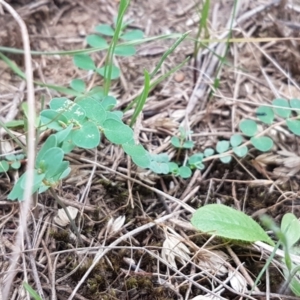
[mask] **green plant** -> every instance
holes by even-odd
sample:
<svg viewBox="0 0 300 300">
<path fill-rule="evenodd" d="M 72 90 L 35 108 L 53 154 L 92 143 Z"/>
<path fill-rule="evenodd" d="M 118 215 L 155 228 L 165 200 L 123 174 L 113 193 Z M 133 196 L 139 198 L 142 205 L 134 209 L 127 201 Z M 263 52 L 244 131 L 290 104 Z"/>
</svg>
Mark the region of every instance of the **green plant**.
<svg viewBox="0 0 300 300">
<path fill-rule="evenodd" d="M 25 290 L 29 293 L 30 297 L 31 297 L 35 300 L 42 300 L 42 299 L 39 295 L 28 283 L 24 282 L 23 281 L 23 286 Z"/>
<path fill-rule="evenodd" d="M 292 262 L 291 254 L 299 254 L 300 250 L 298 246 L 294 246 L 300 239 L 300 222 L 293 214 L 288 213 L 283 216 L 281 223 L 280 228 L 274 223 L 272 219 L 266 216 L 263 216 L 262 221 L 266 227 L 269 227 L 275 234 L 278 239 L 277 245 L 276 246 L 270 237 L 268 236 L 260 225 L 247 215 L 242 212 L 233 209 L 227 206 L 220 204 L 208 204 L 196 210 L 192 217 L 191 222 L 196 229 L 201 231 L 210 235 L 215 235 L 232 241 L 233 242 L 249 242 L 253 243 L 258 241 L 262 241 L 274 246 L 275 246 L 272 254 L 263 269 L 258 276 L 256 280 L 255 285 L 258 283 L 261 277 L 273 258 L 277 249 L 282 246 L 284 253 L 284 264 L 283 271 L 286 282 L 282 289 L 283 291 L 288 284 L 295 295 L 300 296 L 300 281 L 297 276 L 298 271 L 300 274 L 300 266 Z"/>
</svg>

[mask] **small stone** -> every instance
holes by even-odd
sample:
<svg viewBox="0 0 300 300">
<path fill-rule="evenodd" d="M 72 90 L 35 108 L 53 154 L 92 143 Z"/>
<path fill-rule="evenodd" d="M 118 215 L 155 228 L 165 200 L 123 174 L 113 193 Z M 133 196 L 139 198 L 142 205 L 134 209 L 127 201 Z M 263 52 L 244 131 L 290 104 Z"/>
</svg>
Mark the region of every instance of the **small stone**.
<svg viewBox="0 0 300 300">
<path fill-rule="evenodd" d="M 182 82 L 185 78 L 185 76 L 183 72 L 179 72 L 175 74 L 174 79 L 176 82 Z"/>
</svg>

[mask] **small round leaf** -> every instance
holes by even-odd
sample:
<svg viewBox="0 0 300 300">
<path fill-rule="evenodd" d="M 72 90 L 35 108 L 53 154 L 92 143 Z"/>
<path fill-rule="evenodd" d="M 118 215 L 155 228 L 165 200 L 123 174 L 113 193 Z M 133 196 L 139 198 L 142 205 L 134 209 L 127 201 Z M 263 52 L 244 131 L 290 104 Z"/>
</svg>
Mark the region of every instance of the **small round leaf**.
<svg viewBox="0 0 300 300">
<path fill-rule="evenodd" d="M 3 172 L 7 172 L 9 168 L 9 165 L 7 161 L 3 160 L 4 161 L 0 161 L 0 173 Z"/>
<path fill-rule="evenodd" d="M 131 41 L 136 40 L 143 39 L 144 35 L 143 31 L 139 30 L 130 30 L 132 31 L 128 31 L 121 36 L 120 38 L 124 40 Z"/>
<path fill-rule="evenodd" d="M 85 70 L 95 70 L 96 68 L 94 61 L 91 58 L 91 57 L 85 54 L 77 54 L 79 55 L 74 55 L 73 60 L 74 64 L 79 68 Z"/>
<path fill-rule="evenodd" d="M 98 48 L 99 47 L 104 48 L 108 46 L 108 45 L 105 39 L 104 38 L 99 36 L 99 35 L 94 34 L 92 35 L 88 35 L 86 39 L 88 44 L 92 47 Z"/>
<path fill-rule="evenodd" d="M 142 145 L 122 144 L 122 146 L 126 154 L 130 155 L 134 163 L 138 166 L 142 168 L 149 168 L 151 161 L 149 153 L 148 153 Z"/>
<path fill-rule="evenodd" d="M 120 69 L 118 67 L 114 66 L 112 66 L 112 69 L 110 79 L 114 80 L 115 79 L 119 78 L 120 74 Z M 107 71 L 107 75 L 105 72 L 107 67 L 101 67 L 103 68 L 98 68 L 97 67 L 96 72 L 99 74 L 103 77 L 107 79 L 108 79 L 108 69 Z"/>
<path fill-rule="evenodd" d="M 72 131 L 71 133 L 71 137 L 73 142 L 76 146 L 81 147 L 86 149 L 90 149 L 94 148 L 98 146 L 100 142 L 100 135 L 99 131 L 97 127 L 93 122 L 87 121 L 78 129 Z"/>
<path fill-rule="evenodd" d="M 79 79 L 73 79 L 70 84 L 71 88 L 76 91 L 82 93 L 85 91 L 86 85 L 85 87 L 85 82 L 83 80 Z"/>
<path fill-rule="evenodd" d="M 222 140 L 224 141 L 219 141 L 216 146 L 216 150 L 218 153 L 222 153 L 226 152 L 229 148 L 230 144 L 229 146 L 229 141 L 228 141 Z"/>
<path fill-rule="evenodd" d="M 288 118 L 290 116 L 291 112 L 290 106 L 288 101 L 285 99 L 278 98 L 278 99 L 273 100 L 272 103 L 274 106 L 274 110 L 277 115 L 283 118 Z"/>
<path fill-rule="evenodd" d="M 272 108 L 267 106 L 261 106 L 257 108 L 256 113 L 259 120 L 266 124 L 272 124 L 274 120 L 274 112 Z"/>
<path fill-rule="evenodd" d="M 204 156 L 207 157 L 211 156 L 215 153 L 214 149 L 210 148 L 208 148 L 204 150 Z"/>
<path fill-rule="evenodd" d="M 114 54 L 120 56 L 132 56 L 136 54 L 136 50 L 134 46 L 130 45 L 120 45 L 115 48 Z"/>
<path fill-rule="evenodd" d="M 230 163 L 230 162 L 232 159 L 232 157 L 228 155 L 229 156 L 226 156 L 220 157 L 221 162 L 225 164 Z"/>
<path fill-rule="evenodd" d="M 235 147 L 239 146 L 242 142 L 243 141 L 243 137 L 239 134 L 236 134 L 232 135 L 230 139 L 230 144 L 231 142 L 232 147 Z"/>
<path fill-rule="evenodd" d="M 239 127 L 243 134 L 250 137 L 254 136 L 257 132 L 258 128 L 257 127 L 257 123 L 255 121 L 246 119 L 241 121 Z"/>
<path fill-rule="evenodd" d="M 263 152 L 266 152 L 270 150 L 273 146 L 273 141 L 272 139 L 268 137 L 263 136 L 261 137 L 252 137 L 250 141 L 252 141 L 251 142 L 255 148 Z"/>
<path fill-rule="evenodd" d="M 118 144 L 122 144 L 126 143 L 131 140 L 132 140 L 133 136 L 133 130 L 127 125 L 119 121 L 112 119 L 107 119 L 103 124 L 104 133 L 107 139 L 113 143 Z"/>
<path fill-rule="evenodd" d="M 183 166 L 179 167 L 178 171 L 178 175 L 183 178 L 186 179 L 186 178 L 190 178 L 192 174 L 192 172 L 190 168 L 186 166 Z"/>
<path fill-rule="evenodd" d="M 115 31 L 114 30 L 112 27 L 106 24 L 100 24 L 101 25 L 97 25 L 95 28 L 96 31 L 104 35 L 111 36 L 113 36 Z"/>
<path fill-rule="evenodd" d="M 171 143 L 174 147 L 179 148 L 183 147 L 182 146 L 178 137 L 173 136 L 171 139 Z"/>
<path fill-rule="evenodd" d="M 298 120 L 288 120 L 286 121 L 288 129 L 293 133 L 296 135 L 300 136 L 300 121 Z"/>
<path fill-rule="evenodd" d="M 248 150 L 247 146 L 238 146 L 240 147 L 235 147 L 233 148 L 233 152 L 239 157 L 243 157 L 247 155 L 248 151 Z"/>
</svg>

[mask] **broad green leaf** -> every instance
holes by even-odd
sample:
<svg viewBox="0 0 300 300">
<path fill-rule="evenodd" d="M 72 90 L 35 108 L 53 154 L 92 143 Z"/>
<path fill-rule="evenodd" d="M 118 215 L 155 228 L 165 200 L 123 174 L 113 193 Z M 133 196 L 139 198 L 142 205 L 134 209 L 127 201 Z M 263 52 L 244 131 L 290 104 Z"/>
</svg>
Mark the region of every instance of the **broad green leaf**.
<svg viewBox="0 0 300 300">
<path fill-rule="evenodd" d="M 133 136 L 133 130 L 127 125 L 119 121 L 112 119 L 107 119 L 103 124 L 104 133 L 107 139 L 111 142 L 117 144 L 122 144 L 126 143 L 131 140 L 132 140 Z"/>
<path fill-rule="evenodd" d="M 223 161 L 221 162 L 225 164 L 230 163 L 230 162 L 232 159 L 233 158 L 229 155 L 225 156 L 220 157 L 220 160 Z"/>
<path fill-rule="evenodd" d="M 261 106 L 257 108 L 256 112 L 258 119 L 264 123 L 269 125 L 273 123 L 274 119 L 274 112 L 272 108 L 267 106 Z"/>
<path fill-rule="evenodd" d="M 92 98 L 84 98 L 77 102 L 78 105 L 84 109 L 86 116 L 87 117 L 92 121 L 98 124 L 98 125 L 102 125 L 106 118 L 106 111 L 102 105 L 96 100 Z"/>
<path fill-rule="evenodd" d="M 92 35 L 88 35 L 86 38 L 87 43 L 92 47 L 102 47 L 104 48 L 108 46 L 108 45 L 105 39 L 104 38 L 99 36 L 100 35 L 93 34 Z"/>
<path fill-rule="evenodd" d="M 7 172 L 9 169 L 9 165 L 7 161 L 3 160 L 1 161 L 0 162 L 0 173 L 5 172 Z"/>
<path fill-rule="evenodd" d="M 170 172 L 169 168 L 169 164 L 167 163 L 160 163 L 155 161 L 151 161 L 150 166 L 150 171 L 151 169 L 154 173 L 159 174 L 168 174 Z"/>
<path fill-rule="evenodd" d="M 255 121 L 246 119 L 241 121 L 239 127 L 243 134 L 250 137 L 254 136 L 257 132 L 258 128 L 257 129 L 257 125 Z"/>
<path fill-rule="evenodd" d="M 103 106 L 105 110 L 110 110 L 114 108 L 117 103 L 117 102 L 116 98 L 115 98 L 111 96 L 106 96 L 106 98 L 105 96 L 101 102 L 102 107 Z"/>
<path fill-rule="evenodd" d="M 185 141 L 182 146 L 182 148 L 187 149 L 192 149 L 194 146 L 194 142 L 190 140 L 186 141 Z"/>
<path fill-rule="evenodd" d="M 123 113 L 119 111 L 112 111 L 114 112 L 107 111 L 106 114 L 106 119 L 113 119 L 119 122 L 122 122 Z"/>
<path fill-rule="evenodd" d="M 120 70 L 119 68 L 115 66 L 111 66 L 112 69 L 111 78 L 109 78 L 113 80 L 119 78 L 120 74 Z M 105 74 L 106 68 L 107 67 L 101 67 L 103 68 L 98 68 L 97 67 L 96 72 L 99 74 L 103 77 L 108 76 Z"/>
<path fill-rule="evenodd" d="M 252 137 L 250 140 L 254 147 L 259 150 L 263 152 L 266 152 L 272 149 L 273 145 L 273 140 L 271 138 L 263 136 L 259 137 Z"/>
<path fill-rule="evenodd" d="M 14 154 L 9 154 L 5 156 L 5 159 L 9 161 L 15 161 L 16 159 L 16 155 Z"/>
<path fill-rule="evenodd" d="M 170 159 L 167 153 L 162 153 L 158 154 L 151 154 L 151 160 L 161 163 L 166 163 L 170 161 Z"/>
<path fill-rule="evenodd" d="M 274 245 L 273 241 L 270 238 L 261 227 L 260 225 L 247 215 L 242 212 L 236 210 L 224 205 L 220 204 L 210 204 L 202 207 L 197 210 L 193 215 L 191 221 L 192 225 L 197 229 L 201 231 L 211 235 L 215 235 L 232 240 L 238 240 L 247 242 L 251 242 L 262 241 L 267 243 L 271 245 Z"/>
<path fill-rule="evenodd" d="M 222 153 L 226 152 L 229 148 L 230 145 L 228 141 L 222 140 L 224 141 L 219 141 L 216 146 L 216 150 L 218 153 Z"/>
<path fill-rule="evenodd" d="M 290 213 L 286 213 L 283 217 L 281 223 L 281 230 L 284 234 L 286 238 L 288 246 L 288 252 L 292 247 L 293 245 L 299 241 L 300 237 L 300 223 L 296 216 L 294 214 Z"/>
<path fill-rule="evenodd" d="M 85 54 L 76 54 L 78 55 L 74 55 L 73 60 L 74 64 L 79 68 L 85 70 L 95 70 L 96 68 L 96 66 L 94 62 L 91 58 L 91 57 Z"/>
<path fill-rule="evenodd" d="M 191 177 L 192 173 L 191 169 L 189 167 L 185 166 L 180 166 L 182 167 L 179 167 L 178 171 L 178 175 L 183 178 L 186 179 Z"/>
<path fill-rule="evenodd" d="M 39 168 L 39 164 L 40 162 L 43 158 L 46 152 L 52 148 L 57 147 L 57 137 L 54 135 L 50 135 L 47 139 L 43 144 L 41 148 L 37 154 L 36 159 L 36 168 Z"/>
<path fill-rule="evenodd" d="M 179 166 L 175 163 L 174 162 L 170 162 L 168 163 L 169 171 L 170 173 L 174 173 L 174 175 L 178 175 Z"/>
<path fill-rule="evenodd" d="M 83 93 L 85 92 L 86 86 L 84 81 L 80 79 L 73 79 L 70 84 L 71 88 L 78 92 Z"/>
<path fill-rule="evenodd" d="M 136 48 L 134 46 L 130 45 L 120 45 L 115 48 L 114 54 L 118 56 L 132 56 L 136 54 Z"/>
<path fill-rule="evenodd" d="M 53 98 L 50 103 L 49 105 L 51 109 L 55 110 L 59 113 L 60 113 L 68 119 L 68 121 L 72 122 L 75 120 L 79 122 L 82 122 L 85 118 L 86 114 L 84 109 L 76 103 L 66 98 Z"/>
<path fill-rule="evenodd" d="M 287 120 L 286 123 L 289 130 L 296 135 L 300 136 L 300 121 L 298 120 Z"/>
<path fill-rule="evenodd" d="M 41 157 L 37 166 L 39 173 L 45 173 L 45 178 L 50 178 L 54 175 L 55 175 L 61 164 L 63 160 L 64 154 L 63 150 L 62 149 L 57 147 L 53 147 L 53 148 L 47 150 L 42 157 Z"/>
<path fill-rule="evenodd" d="M 120 38 L 127 41 L 130 41 L 143 39 L 144 35 L 143 31 L 139 30 L 130 30 L 132 31 L 128 31 L 122 35 L 121 36 Z"/>
<path fill-rule="evenodd" d="M 291 108 L 295 110 L 298 115 L 300 114 L 300 99 L 292 99 L 291 98 L 290 103 Z"/>
<path fill-rule="evenodd" d="M 179 148 L 183 147 L 182 146 L 178 137 L 173 136 L 171 139 L 171 143 L 174 147 Z"/>
<path fill-rule="evenodd" d="M 232 135 L 230 139 L 230 143 L 232 147 L 236 147 L 239 146 L 242 142 L 243 141 L 243 137 L 239 134 L 235 134 L 233 135 Z"/>
<path fill-rule="evenodd" d="M 122 146 L 126 154 L 128 154 L 132 159 L 134 163 L 138 166 L 142 168 L 149 168 L 150 166 L 151 161 L 149 153 L 148 153 L 142 145 L 122 144 Z"/>
<path fill-rule="evenodd" d="M 51 109 L 45 109 L 47 110 L 43 110 L 40 115 L 41 123 L 48 128 L 57 131 L 64 129 L 64 127 L 68 122 L 68 120 L 63 114 Z"/>
<path fill-rule="evenodd" d="M 16 170 L 20 168 L 21 166 L 21 162 L 19 161 L 15 161 L 11 163 L 11 168 L 15 169 Z M 1 161 L 0 163 L 1 164 Z M 0 167 L 1 169 L 1 166 Z"/>
<path fill-rule="evenodd" d="M 291 112 L 290 106 L 288 101 L 285 99 L 278 98 L 278 99 L 273 100 L 272 103 L 274 106 L 274 110 L 277 115 L 283 118 L 288 118 L 290 116 Z"/>
<path fill-rule="evenodd" d="M 95 29 L 96 31 L 104 35 L 109 36 L 113 36 L 115 32 L 114 29 L 110 26 L 106 24 L 100 24 L 95 27 Z"/>
<path fill-rule="evenodd" d="M 97 127 L 93 122 L 89 121 L 83 123 L 80 128 L 72 131 L 71 133 L 71 137 L 74 144 L 79 147 L 86 149 L 90 149 L 94 148 L 98 146 L 100 142 L 100 135 L 99 131 Z"/>
<path fill-rule="evenodd" d="M 67 161 L 63 161 L 60 165 L 56 172 L 52 177 L 53 181 L 58 181 L 68 176 L 71 170 L 71 168 L 69 166 L 70 163 Z"/>
<path fill-rule="evenodd" d="M 58 146 L 66 140 L 66 139 L 69 135 L 73 128 L 73 124 L 70 124 L 68 127 L 60 131 L 53 135 L 55 136 L 57 140 L 57 144 Z"/>
<path fill-rule="evenodd" d="M 5 126 L 8 128 L 23 127 L 24 125 L 24 120 L 11 120 L 13 121 L 9 121 L 5 123 Z"/>
<path fill-rule="evenodd" d="M 247 155 L 248 151 L 248 150 L 247 146 L 238 146 L 240 147 L 235 147 L 233 148 L 233 152 L 239 157 L 243 157 Z"/>
<path fill-rule="evenodd" d="M 72 133 L 70 133 L 65 140 L 60 146 L 60 147 L 64 152 L 66 154 L 70 153 L 76 146 L 73 142 L 72 139 Z"/>
<path fill-rule="evenodd" d="M 200 169 L 198 170 L 203 170 L 205 167 L 203 163 L 202 162 L 202 161 L 204 157 L 203 153 L 197 153 L 188 158 L 188 165 L 189 163 L 190 167 L 194 169 L 195 168 Z"/>
<path fill-rule="evenodd" d="M 207 157 L 211 156 L 215 153 L 214 149 L 210 148 L 208 148 L 204 150 L 204 156 Z"/>
</svg>

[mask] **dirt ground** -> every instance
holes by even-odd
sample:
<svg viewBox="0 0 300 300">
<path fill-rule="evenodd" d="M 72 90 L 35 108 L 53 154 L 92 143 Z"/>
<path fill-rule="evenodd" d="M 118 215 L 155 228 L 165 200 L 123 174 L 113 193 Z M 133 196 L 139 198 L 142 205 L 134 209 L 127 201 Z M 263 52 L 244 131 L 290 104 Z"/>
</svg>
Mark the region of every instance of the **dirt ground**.
<svg viewBox="0 0 300 300">
<path fill-rule="evenodd" d="M 38 204 L 29 217 L 25 246 L 27 250 L 20 259 L 9 299 L 28 299 L 22 288 L 22 282 L 26 281 L 45 299 L 217 299 L 298 299 L 289 291 L 280 291 L 284 279 L 279 268 L 280 260 L 275 259 L 251 296 L 249 287 L 257 277 L 268 257 L 263 250 L 245 245 L 232 245 L 226 241 L 197 233 L 190 225 L 191 212 L 173 202 L 172 197 L 194 208 L 211 203 L 221 203 L 243 211 L 257 220 L 264 212 L 279 222 L 285 212 L 292 212 L 299 218 L 299 138 L 282 127 L 276 127 L 270 132 L 276 145 L 268 155 L 278 155 L 267 162 L 252 148 L 245 159 L 233 159 L 230 164 L 223 164 L 217 159 L 205 163 L 205 170 L 195 172 L 192 178 L 185 180 L 170 176 L 158 176 L 136 168 L 120 149 L 105 141 L 98 147 L 96 154 L 97 167 L 92 163 L 95 159 L 95 151 L 76 150 L 66 158 L 71 162 L 72 174 L 55 190 L 64 202 L 81 210 L 76 220 L 83 242 L 80 246 L 71 227 L 58 226 L 54 221 L 59 207 L 50 194 L 39 194 Z M 150 94 L 137 127 L 141 143 L 152 153 L 168 152 L 174 158 L 176 154 L 170 143 L 170 137 L 177 134 L 180 125 L 191 130 L 196 152 L 215 146 L 218 140 L 227 139 L 238 130 L 238 124 L 244 118 L 256 119 L 255 110 L 258 105 L 271 103 L 274 98 L 300 98 L 299 80 L 300 76 L 299 41 L 300 3 L 289 1 L 242 1 L 237 5 L 235 22 L 231 22 L 230 15 L 234 9 L 233 1 L 210 1 L 209 38 L 220 41 L 204 45 L 193 60 L 194 42 L 197 32 L 202 1 L 170 0 L 136 1 L 132 0 L 126 18 L 133 21 L 130 26 L 144 31 L 146 37 L 190 31 L 189 36 L 164 63 L 160 74 L 165 73 L 190 56 L 188 63 L 180 70 L 158 85 Z M 47 52 L 82 49 L 86 47 L 85 36 L 94 32 L 96 24 L 111 24 L 118 11 L 118 1 L 95 0 L 79 1 L 48 0 L 32 1 L 8 1 L 20 14 L 28 26 L 32 50 Z M 142 88 L 144 70 L 153 70 L 164 52 L 174 43 L 174 39 L 161 39 L 139 45 L 135 57 L 118 57 L 117 62 L 122 72 L 120 79 L 113 82 L 111 93 L 118 99 L 118 108 L 123 109 L 133 100 Z M 0 175 L 0 287 L 4 286 L 14 246 L 19 217 L 19 203 L 6 201 L 7 196 L 17 175 L 10 173 Z M 71 55 L 33 55 L 35 80 L 50 84 L 68 86 L 73 78 L 83 78 L 86 82 L 101 86 L 103 81 L 75 68 Z M 20 105 L 27 97 L 26 84 L 0 59 L 0 115 L 2 122 L 21 118 Z M 0 8 L 0 52 L 6 47 L 23 49 L 18 26 L 7 11 Z M 166 240 L 183 241 L 189 252 L 182 248 L 181 256 L 188 255 L 188 260 L 177 260 L 177 266 L 162 255 Z M 42 97 L 47 103 L 51 98 L 62 95 L 50 89 L 36 85 L 36 97 L 39 109 Z M 23 55 L 3 52 L 23 70 Z M 239 276 L 236 285 L 228 278 L 228 272 L 238 268 Z M 5 154 L 4 144 L 16 150 L 12 142 L 4 143 L 8 138 L 1 133 L 2 143 L 1 152 Z M 93 57 L 99 65 L 103 61 L 104 53 L 94 53 Z M 130 109 L 125 115 L 124 121 L 128 121 L 133 114 Z M 226 44 L 231 27 L 233 40 Z M 221 68 L 219 56 L 226 56 Z M 172 218 L 158 221 L 172 212 Z M 215 77 L 219 79 L 218 88 L 214 84 Z M 282 155 L 281 149 L 289 154 Z M 285 164 L 291 158 L 293 163 Z"/>
</svg>

